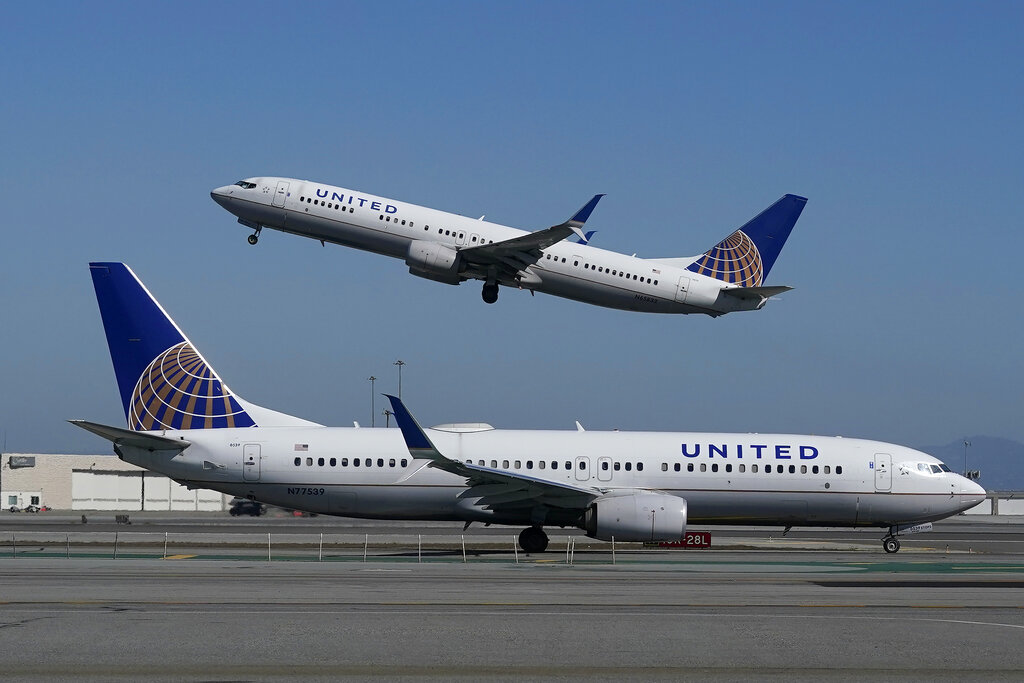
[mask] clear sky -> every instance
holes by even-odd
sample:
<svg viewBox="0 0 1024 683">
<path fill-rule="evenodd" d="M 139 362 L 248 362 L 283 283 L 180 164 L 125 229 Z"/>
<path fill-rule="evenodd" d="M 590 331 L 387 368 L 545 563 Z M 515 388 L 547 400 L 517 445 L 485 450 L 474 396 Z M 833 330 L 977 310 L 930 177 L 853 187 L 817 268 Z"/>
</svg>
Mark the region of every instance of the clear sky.
<svg viewBox="0 0 1024 683">
<path fill-rule="evenodd" d="M 8 452 L 107 452 L 108 444 L 63 422 L 69 418 L 125 423 L 86 264 L 93 259 L 129 263 L 230 386 L 252 402 L 328 424 L 370 423 L 370 374 L 379 392 L 397 390 L 396 359 L 404 359 L 403 396 L 421 422 L 482 421 L 509 428 L 601 428 L 819 433 L 870 437 L 915 446 L 982 434 L 1024 441 L 1021 269 L 1024 174 L 1024 4 L 1017 2 L 788 2 L 754 3 L 456 2 L 13 3 L 6 6 L 0 37 L 0 181 L 2 185 L 0 420 Z M 788 191 L 810 200 L 767 282 L 796 287 L 761 311 L 715 318 L 619 312 L 505 289 L 497 305 L 484 305 L 477 282 L 452 287 L 412 277 L 402 262 L 266 230 L 257 248 L 246 244 L 247 231 L 209 198 L 209 189 L 257 174 L 308 178 L 533 230 L 561 222 L 596 192 L 608 193 L 589 221 L 598 246 L 648 257 L 697 255 Z"/>
</svg>

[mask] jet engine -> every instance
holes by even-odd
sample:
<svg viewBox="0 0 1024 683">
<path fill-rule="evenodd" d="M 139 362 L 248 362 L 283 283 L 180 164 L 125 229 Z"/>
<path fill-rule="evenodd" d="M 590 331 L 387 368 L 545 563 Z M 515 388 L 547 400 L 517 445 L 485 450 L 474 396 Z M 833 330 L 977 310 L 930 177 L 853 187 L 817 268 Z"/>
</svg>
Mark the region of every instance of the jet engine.
<svg viewBox="0 0 1024 683">
<path fill-rule="evenodd" d="M 421 240 L 415 240 L 410 243 L 405 261 L 411 274 L 428 279 L 448 284 L 458 285 L 462 280 L 459 275 L 460 256 L 457 251 L 439 243 Z"/>
<path fill-rule="evenodd" d="M 620 541 L 679 541 L 684 535 L 687 518 L 687 503 L 685 499 L 667 494 L 647 492 L 611 494 L 595 499 L 585 511 L 582 525 L 588 537 L 609 541 L 613 538 Z"/>
</svg>

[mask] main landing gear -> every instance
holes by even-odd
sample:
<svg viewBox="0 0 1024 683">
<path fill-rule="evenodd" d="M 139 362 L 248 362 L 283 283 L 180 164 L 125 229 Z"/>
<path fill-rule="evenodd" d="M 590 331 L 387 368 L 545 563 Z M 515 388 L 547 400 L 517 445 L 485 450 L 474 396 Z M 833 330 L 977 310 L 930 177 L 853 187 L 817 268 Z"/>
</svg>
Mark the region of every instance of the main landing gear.
<svg viewBox="0 0 1024 683">
<path fill-rule="evenodd" d="M 522 550 L 527 553 L 540 553 L 545 551 L 549 542 L 549 538 L 540 526 L 534 526 L 524 529 L 520 534 L 518 540 L 519 545 Z"/>
<path fill-rule="evenodd" d="M 248 236 L 247 240 L 250 245 L 256 245 L 259 239 L 259 235 L 262 228 L 262 225 L 256 228 L 254 233 Z"/>
<path fill-rule="evenodd" d="M 496 302 L 498 298 L 499 285 L 496 283 L 484 283 L 482 290 L 482 298 L 485 303 L 492 304 Z"/>
</svg>

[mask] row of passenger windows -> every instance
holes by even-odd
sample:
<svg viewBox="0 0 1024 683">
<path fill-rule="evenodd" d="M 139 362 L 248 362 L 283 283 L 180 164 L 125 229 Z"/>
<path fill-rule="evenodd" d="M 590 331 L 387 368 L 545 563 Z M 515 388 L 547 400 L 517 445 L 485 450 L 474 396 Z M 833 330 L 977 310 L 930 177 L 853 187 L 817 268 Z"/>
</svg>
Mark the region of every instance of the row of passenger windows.
<svg viewBox="0 0 1024 683">
<path fill-rule="evenodd" d="M 408 463 L 408 459 L 404 458 L 397 462 L 395 458 L 391 458 L 386 461 L 382 458 L 376 458 L 376 467 L 381 468 L 385 467 L 385 462 L 387 462 L 387 467 L 393 468 L 397 465 L 403 468 L 407 467 Z M 351 466 L 356 467 L 362 466 L 368 468 L 374 466 L 374 460 L 371 458 L 353 458 L 351 461 Z M 327 459 L 320 457 L 315 459 L 316 465 L 322 467 L 328 464 L 331 467 L 338 467 L 338 459 L 333 457 Z M 304 459 L 306 467 L 314 465 L 314 458 L 310 457 L 294 457 L 294 466 L 301 466 Z M 350 467 L 350 459 L 345 457 L 340 459 L 340 467 Z"/>
<path fill-rule="evenodd" d="M 788 473 L 793 474 L 798 473 L 797 465 L 787 465 L 778 464 L 774 466 L 770 464 L 763 464 L 763 473 L 786 473 L 788 468 Z M 828 465 L 821 466 L 801 464 L 799 468 L 799 474 L 831 474 L 832 467 Z M 703 471 L 719 472 L 720 467 L 718 463 L 700 463 L 697 468 L 693 462 L 686 463 L 686 472 Z M 734 472 L 732 463 L 723 464 L 724 472 L 729 473 Z M 736 471 L 740 473 L 746 472 L 747 464 L 738 464 Z M 750 472 L 755 473 L 759 471 L 759 464 L 750 464 Z M 672 469 L 676 472 L 681 472 L 681 463 L 674 463 Z M 835 474 L 841 475 L 843 471 L 842 466 L 835 466 Z M 662 463 L 661 470 L 669 471 L 669 463 Z"/>
<path fill-rule="evenodd" d="M 592 265 L 588 263 L 583 264 L 584 269 L 595 270 L 600 273 L 604 273 L 620 277 L 650 284 L 658 285 L 658 280 L 633 274 L 615 269 L 606 268 L 602 266 Z M 545 259 L 557 262 L 566 263 L 566 258 L 561 258 L 545 253 Z M 576 258 L 573 263 L 574 267 L 580 267 L 580 261 Z"/>
<path fill-rule="evenodd" d="M 347 211 L 354 214 L 354 207 L 345 207 L 336 203 L 323 201 L 307 197 L 300 196 L 299 201 L 309 203 L 320 206 L 324 206 L 327 208 L 336 210 Z"/>
</svg>

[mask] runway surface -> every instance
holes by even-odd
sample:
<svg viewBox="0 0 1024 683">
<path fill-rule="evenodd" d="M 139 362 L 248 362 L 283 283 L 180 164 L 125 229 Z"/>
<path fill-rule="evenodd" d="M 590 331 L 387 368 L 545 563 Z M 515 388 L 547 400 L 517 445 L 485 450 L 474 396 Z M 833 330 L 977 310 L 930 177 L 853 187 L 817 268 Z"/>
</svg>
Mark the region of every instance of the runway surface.
<svg viewBox="0 0 1024 683">
<path fill-rule="evenodd" d="M 262 559 L 143 559 L 94 557 L 107 549 L 66 558 L 52 548 L 0 557 L 0 649 L 5 679 L 312 680 L 383 678 L 488 680 L 561 679 L 863 680 L 868 677 L 890 680 L 1020 680 L 1024 673 L 1024 557 L 1021 526 L 979 524 L 973 521 L 944 526 L 932 533 L 960 544 L 992 530 L 1002 548 L 996 552 L 945 551 L 945 542 L 886 556 L 875 543 L 878 533 L 844 542 L 844 534 L 784 539 L 786 545 L 770 547 L 766 534 L 737 537 L 736 549 L 619 552 L 614 562 L 607 551 L 579 551 L 569 566 L 565 551 L 515 558 L 512 549 L 483 552 L 463 563 L 460 553 L 426 554 L 393 549 L 363 563 L 358 553 L 343 553 L 321 563 L 308 554 L 271 562 Z M 392 530 L 407 537 L 418 527 L 401 526 Z M 303 519 L 293 529 L 318 521 Z M 383 536 L 388 528 L 369 525 Z"/>
</svg>

